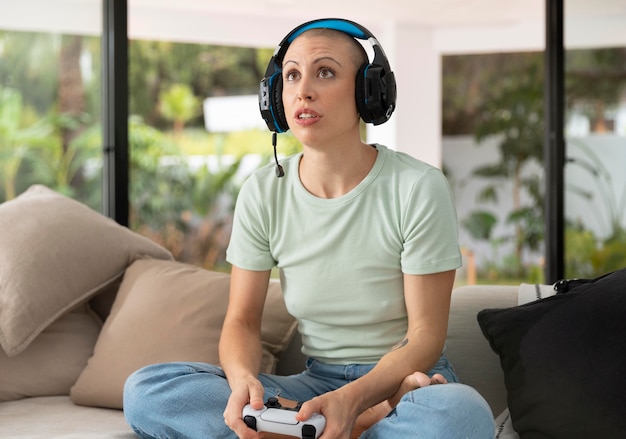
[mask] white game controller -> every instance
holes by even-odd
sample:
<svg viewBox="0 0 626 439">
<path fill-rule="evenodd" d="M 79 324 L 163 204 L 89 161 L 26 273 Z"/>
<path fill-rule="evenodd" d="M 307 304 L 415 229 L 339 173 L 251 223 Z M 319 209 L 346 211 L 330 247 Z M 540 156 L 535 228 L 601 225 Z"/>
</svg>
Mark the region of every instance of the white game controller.
<svg viewBox="0 0 626 439">
<path fill-rule="evenodd" d="M 320 414 L 313 414 L 309 419 L 301 422 L 295 419 L 297 413 L 297 409 L 282 407 L 276 398 L 269 398 L 263 409 L 257 410 L 253 409 L 249 404 L 244 407 L 243 412 L 243 419 L 247 426 L 259 432 L 268 432 L 294 436 L 303 439 L 317 439 L 323 431 L 326 422 L 324 416 Z"/>
</svg>

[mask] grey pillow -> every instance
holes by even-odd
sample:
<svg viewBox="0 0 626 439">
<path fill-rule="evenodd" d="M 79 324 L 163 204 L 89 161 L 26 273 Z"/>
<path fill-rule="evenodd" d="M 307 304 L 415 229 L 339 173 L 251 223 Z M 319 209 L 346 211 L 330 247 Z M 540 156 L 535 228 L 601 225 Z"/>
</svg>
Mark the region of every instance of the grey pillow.
<svg viewBox="0 0 626 439">
<path fill-rule="evenodd" d="M 20 354 L 10 358 L 0 351 L 0 401 L 16 400 L 27 397 L 62 395 L 69 395 L 70 389 L 80 375 L 93 351 L 101 326 L 99 319 L 90 312 L 84 304 L 82 307 L 65 315 L 54 322 L 47 328 Z"/>
<path fill-rule="evenodd" d="M 35 185 L 16 198 L 0 204 L 0 286 L 0 344 L 7 356 L 11 357 L 20 353 L 47 327 L 58 318 L 121 279 L 126 268 L 136 259 L 144 255 L 160 259 L 173 259 L 169 251 L 75 200 L 40 185 Z"/>
</svg>

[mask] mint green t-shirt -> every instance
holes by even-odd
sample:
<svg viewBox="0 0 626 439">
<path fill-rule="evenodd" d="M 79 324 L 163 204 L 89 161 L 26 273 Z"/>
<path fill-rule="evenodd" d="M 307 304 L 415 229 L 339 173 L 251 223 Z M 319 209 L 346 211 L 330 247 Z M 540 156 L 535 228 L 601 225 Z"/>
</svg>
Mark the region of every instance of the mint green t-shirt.
<svg viewBox="0 0 626 439">
<path fill-rule="evenodd" d="M 227 252 L 227 261 L 243 269 L 260 271 L 278 267 L 287 308 L 298 321 L 304 354 L 330 364 L 375 363 L 407 334 L 407 317 L 403 287 L 403 274 L 429 274 L 458 268 L 462 264 L 458 243 L 456 214 L 449 185 L 440 170 L 402 153 L 393 151 L 381 145 L 375 145 L 378 153 L 374 166 L 364 180 L 350 192 L 338 198 L 323 199 L 310 194 L 299 181 L 298 169 L 301 153 L 290 157 L 281 162 L 286 175 L 277 179 L 273 165 L 257 170 L 244 184 L 237 201 L 231 239 Z"/>
</svg>

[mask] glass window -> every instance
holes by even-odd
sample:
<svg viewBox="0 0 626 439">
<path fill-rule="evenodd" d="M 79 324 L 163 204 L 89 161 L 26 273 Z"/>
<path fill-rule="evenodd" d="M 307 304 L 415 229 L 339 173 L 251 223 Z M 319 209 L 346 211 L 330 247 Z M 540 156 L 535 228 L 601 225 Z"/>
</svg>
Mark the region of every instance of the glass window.
<svg viewBox="0 0 626 439">
<path fill-rule="evenodd" d="M 626 78 L 626 46 L 614 46 L 608 40 L 595 47 L 583 48 L 567 48 L 565 65 L 566 116 L 565 217 L 565 277 L 594 277 L 626 266 L 626 172 Z"/>
<path fill-rule="evenodd" d="M 100 125 L 101 103 L 100 45 L 101 25 L 101 0 L 91 0 L 78 3 L 76 9 L 66 9 L 60 15 L 53 2 L 38 0 L 19 1 L 3 4 L 0 25 L 0 201 L 12 199 L 34 184 L 42 184 L 75 198 L 100 211 L 101 203 L 101 134 Z"/>
<path fill-rule="evenodd" d="M 538 51 L 443 56 L 442 122 L 444 170 L 454 191 L 459 222 L 459 238 L 465 259 L 460 277 L 479 283 L 500 283 L 541 282 L 543 254 L 543 54 Z"/>
<path fill-rule="evenodd" d="M 274 48 L 216 45 L 206 41 L 186 40 L 174 31 L 177 24 L 161 26 L 146 26 L 150 16 L 137 2 L 129 2 L 129 29 L 140 23 L 154 31 L 139 38 L 130 35 L 129 56 L 129 73 L 130 227 L 169 249 L 177 260 L 202 266 L 209 269 L 229 270 L 224 254 L 229 241 L 235 200 L 241 184 L 254 169 L 272 159 L 271 135 L 258 112 L 258 87 Z M 286 155 L 292 153 L 299 146 L 287 133 L 279 137 L 279 152 Z M 176 41 L 169 40 L 173 34 L 177 36 Z"/>
<path fill-rule="evenodd" d="M 475 278 L 478 283 L 493 282 L 502 283 L 543 282 L 544 225 L 543 116 L 543 52 L 493 53 L 444 56 L 442 62 L 442 120 L 444 169 L 455 192 L 459 217 L 460 240 L 467 259 L 463 270 L 476 266 Z M 623 33 L 623 6 L 590 8 L 583 21 L 580 10 L 576 10 L 576 19 L 568 20 L 566 4 L 565 28 L 567 32 L 565 62 L 565 137 L 566 143 L 565 184 L 565 250 L 565 277 L 594 277 L 626 266 L 626 103 L 626 48 Z"/>
</svg>

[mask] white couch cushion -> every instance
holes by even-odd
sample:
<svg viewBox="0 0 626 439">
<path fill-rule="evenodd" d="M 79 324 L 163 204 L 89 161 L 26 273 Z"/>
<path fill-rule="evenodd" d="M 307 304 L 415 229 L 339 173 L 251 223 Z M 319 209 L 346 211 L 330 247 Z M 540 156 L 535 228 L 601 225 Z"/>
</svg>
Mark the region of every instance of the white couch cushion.
<svg viewBox="0 0 626 439">
<path fill-rule="evenodd" d="M 67 439 L 138 439 L 126 422 L 122 411 L 79 406 L 72 403 L 68 396 L 56 396 L 54 397 L 44 397 L 28 398 L 17 401 L 5 402 L 0 403 L 0 437 L 15 439 L 39 439 L 44 438 Z"/>
</svg>

